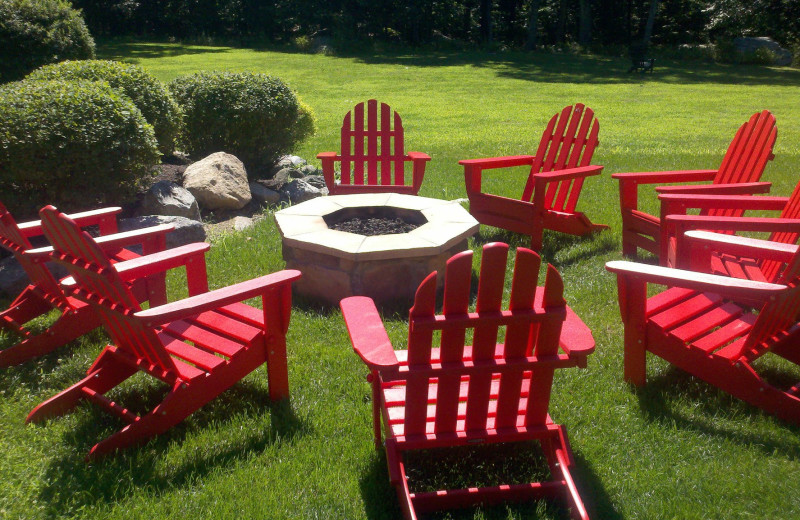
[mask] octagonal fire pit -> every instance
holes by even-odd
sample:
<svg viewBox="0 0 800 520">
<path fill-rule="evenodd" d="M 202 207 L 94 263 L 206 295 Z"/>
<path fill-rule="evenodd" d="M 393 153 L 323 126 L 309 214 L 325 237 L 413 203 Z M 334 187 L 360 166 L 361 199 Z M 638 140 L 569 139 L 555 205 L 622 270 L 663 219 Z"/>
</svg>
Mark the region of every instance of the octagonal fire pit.
<svg viewBox="0 0 800 520">
<path fill-rule="evenodd" d="M 457 202 L 406 195 L 389 193 L 328 196 L 314 199 L 274 213 L 282 238 L 283 256 L 288 268 L 301 270 L 304 277 L 293 285 L 298 294 L 335 305 L 344 297 L 355 295 L 369 296 L 380 304 L 394 302 L 406 304 L 410 303 L 419 284 L 434 269 L 442 275 L 446 261 L 454 254 L 467 249 L 467 238 L 478 231 L 479 223 Z M 384 227 L 389 227 L 392 234 L 366 235 Z M 340 231 L 333 227 L 357 231 Z"/>
</svg>

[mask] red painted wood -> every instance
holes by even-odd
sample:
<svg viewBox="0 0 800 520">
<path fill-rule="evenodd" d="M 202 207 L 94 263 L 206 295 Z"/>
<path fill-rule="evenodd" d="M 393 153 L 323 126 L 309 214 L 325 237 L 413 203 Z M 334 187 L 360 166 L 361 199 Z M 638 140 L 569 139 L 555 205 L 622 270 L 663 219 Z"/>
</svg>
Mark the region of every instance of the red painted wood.
<svg viewBox="0 0 800 520">
<path fill-rule="evenodd" d="M 620 197 L 623 226 L 623 254 L 634 256 L 639 248 L 664 257 L 670 236 L 668 227 L 643 225 L 644 214 L 637 210 L 636 192 L 639 184 L 659 184 L 685 182 L 711 181 L 713 192 L 735 194 L 737 185 L 741 185 L 739 193 L 763 193 L 769 186 L 758 182 L 768 162 L 774 158 L 772 151 L 777 137 L 777 130 L 774 116 L 767 110 L 755 114 L 739 128 L 717 170 L 706 170 L 634 173 L 616 173 L 611 176 L 619 181 Z M 741 216 L 745 209 L 729 208 L 712 208 L 702 210 L 701 215 L 724 216 Z M 702 187 L 673 187 L 669 190 L 659 189 L 660 193 L 697 193 L 701 190 L 710 193 Z M 662 211 L 661 220 L 650 215 L 648 221 L 659 223 L 667 215 Z"/>
<path fill-rule="evenodd" d="M 11 251 L 30 278 L 31 284 L 19 294 L 8 308 L 0 313 L 0 326 L 17 334 L 21 340 L 12 346 L 0 351 L 0 367 L 15 365 L 44 354 L 79 337 L 100 325 L 99 317 L 85 303 L 65 295 L 61 286 L 44 264 L 49 258 L 49 248 L 32 249 L 29 238 L 43 235 L 41 220 L 18 224 L 4 206 L 0 202 L 0 245 Z M 137 231 L 100 237 L 111 256 L 111 263 L 140 256 L 124 248 L 132 245 L 141 244 L 151 251 L 163 249 L 165 245 L 164 234 L 172 230 L 173 226 L 158 226 Z M 97 226 L 102 234 L 117 232 L 116 216 L 122 208 L 113 207 L 78 213 L 70 215 L 79 226 Z M 128 283 L 139 301 L 150 300 L 157 303 L 165 297 L 166 292 L 163 275 L 130 277 Z M 26 323 L 53 310 L 58 309 L 61 314 L 46 330 L 35 335 L 25 327 Z"/>
<path fill-rule="evenodd" d="M 699 249 L 705 242 L 685 238 L 689 230 L 704 229 L 727 233 L 750 231 L 769 232 L 768 240 L 775 244 L 769 249 L 780 250 L 780 244 L 795 245 L 800 237 L 800 183 L 798 183 L 789 198 L 779 197 L 717 196 L 698 197 L 679 204 L 673 197 L 667 198 L 666 203 L 677 212 L 683 213 L 689 208 L 697 206 L 725 208 L 739 205 L 743 208 L 763 210 L 781 210 L 778 218 L 676 215 L 669 215 L 666 220 L 667 224 L 673 231 L 675 240 L 670 242 L 671 248 L 662 262 L 670 259 L 679 267 L 687 267 L 694 264 L 702 265 L 699 257 L 709 254 Z M 709 268 L 709 272 L 753 280 L 774 282 L 778 279 L 786 264 L 786 259 L 769 257 L 765 252 L 760 252 L 757 258 L 715 251 L 711 253 L 712 258 L 704 264 Z"/>
<path fill-rule="evenodd" d="M 386 104 L 372 99 L 364 103 L 360 103 L 344 117 L 341 133 L 340 153 L 326 152 L 318 154 L 318 158 L 322 161 L 323 173 L 330 194 L 393 192 L 417 195 L 424 177 L 425 164 L 431 159 L 428 155 L 420 152 L 404 152 L 404 134 L 401 117 Z M 410 185 L 405 175 L 405 164 L 412 163 L 412 177 Z M 335 166 L 338 161 L 341 165 L 341 178 L 338 183 L 335 179 Z"/>
<path fill-rule="evenodd" d="M 139 443 L 170 428 L 261 365 L 268 363 L 270 397 L 288 398 L 285 338 L 291 304 L 290 284 L 301 276 L 298 271 L 283 271 L 142 311 L 129 287 L 97 242 L 84 232 L 69 217 L 48 206 L 40 212 L 45 234 L 53 245 L 52 258 L 67 267 L 77 282 L 76 296 L 98 314 L 114 345 L 104 350 L 89 370 L 88 377 L 35 408 L 28 417 L 28 421 L 38 421 L 50 416 L 66 413 L 82 399 L 89 399 L 109 412 L 129 420 L 130 425 L 95 445 L 88 457 L 96 457 Z M 161 403 L 144 415 L 133 416 L 119 404 L 107 399 L 104 394 L 140 370 L 171 385 L 172 389 Z M 175 259 L 182 254 L 185 265 L 208 248 L 189 245 L 174 250 L 131 260 L 121 270 L 124 274 L 138 271 L 150 273 L 182 265 Z M 192 281 L 200 272 L 187 266 L 188 283 L 196 289 L 207 286 L 207 281 Z M 250 308 L 239 302 L 257 296 L 263 296 L 263 310 Z"/>
<path fill-rule="evenodd" d="M 541 249 L 543 228 L 576 235 L 583 235 L 608 227 L 594 224 L 583 214 L 575 210 L 585 178 L 602 173 L 603 166 L 590 166 L 591 159 L 598 142 L 599 123 L 592 110 L 581 104 L 566 107 L 552 117 L 543 133 L 535 156 L 520 156 L 464 160 L 458 162 L 464 166 L 466 191 L 470 200 L 470 211 L 479 222 L 531 236 L 531 247 L 535 250 Z M 481 177 L 484 170 L 495 169 L 522 165 L 530 166 L 530 172 L 521 198 L 517 200 L 485 192 L 481 189 Z"/>
<path fill-rule="evenodd" d="M 383 414 L 390 479 L 395 487 L 406 518 L 416 518 L 417 511 L 487 500 L 530 499 L 542 495 L 567 497 L 577 518 L 588 518 L 569 471 L 574 464 L 564 431 L 547 416 L 553 372 L 557 368 L 585 365 L 585 359 L 595 346 L 589 330 L 567 306 L 563 298 L 563 284 L 556 270 L 550 265 L 544 288 L 536 288 L 541 260 L 535 252 L 522 248 L 517 249 L 508 308 L 503 306 L 508 245 L 495 243 L 484 245 L 474 312 L 469 310 L 472 272 L 472 251 L 453 256 L 446 267 L 442 314 L 436 314 L 436 273 L 432 273 L 419 287 L 409 318 L 408 350 L 393 350 L 373 303 L 364 297 L 351 297 L 340 303 L 356 354 L 370 367 L 377 423 Z M 540 483 L 461 490 L 441 490 L 432 494 L 414 494 L 408 487 L 403 460 L 405 450 L 463 445 L 478 442 L 513 442 L 540 440 L 554 479 Z M 433 346 L 434 331 L 442 331 L 439 347 Z M 380 446 L 379 424 L 375 425 L 376 446 Z M 464 345 L 471 329 L 474 344 Z"/>
<path fill-rule="evenodd" d="M 800 253 L 797 248 L 775 284 L 627 262 L 608 262 L 606 268 L 618 275 L 620 306 L 625 327 L 625 378 L 637 384 L 645 384 L 645 358 L 648 351 L 749 403 L 792 423 L 800 424 L 800 401 L 792 390 L 774 386 L 758 372 L 763 364 L 752 364 L 764 355 L 775 353 L 794 363 L 800 362 L 800 357 L 783 355 L 789 345 L 795 346 L 800 336 L 797 320 L 800 309 Z M 673 287 L 645 301 L 647 283 L 664 284 Z M 724 242 L 736 243 L 742 239 L 724 235 Z M 646 306 L 647 313 L 640 312 Z"/>
</svg>

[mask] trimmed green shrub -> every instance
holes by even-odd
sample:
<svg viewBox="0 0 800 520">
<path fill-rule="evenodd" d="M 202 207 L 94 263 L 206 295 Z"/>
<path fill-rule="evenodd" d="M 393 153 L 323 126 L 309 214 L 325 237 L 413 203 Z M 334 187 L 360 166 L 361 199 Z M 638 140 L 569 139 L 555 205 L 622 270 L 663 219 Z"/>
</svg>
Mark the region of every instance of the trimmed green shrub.
<svg viewBox="0 0 800 520">
<path fill-rule="evenodd" d="M 100 204 L 122 204 L 128 201 L 150 174 L 159 157 L 153 130 L 130 99 L 102 82 L 74 81 L 21 81 L 0 86 L 0 197 L 11 210 L 29 214 L 32 207 L 53 203 L 68 211 L 90 208 Z"/>
<path fill-rule="evenodd" d="M 316 116 L 311 107 L 302 101 L 298 99 L 299 108 L 297 119 L 292 128 L 294 135 L 294 142 L 299 143 L 310 137 L 316 133 Z"/>
<path fill-rule="evenodd" d="M 114 88 L 128 96 L 140 110 L 147 121 L 153 126 L 160 151 L 167 156 L 174 151 L 176 140 L 179 134 L 181 116 L 179 107 L 163 84 L 139 66 L 112 61 L 92 60 L 83 61 L 67 61 L 42 67 L 31 73 L 26 79 L 33 80 L 74 80 L 105 81 Z"/>
<path fill-rule="evenodd" d="M 298 132 L 295 127 L 299 118 L 307 118 L 302 112 L 295 94 L 279 79 L 264 74 L 248 73 L 202 72 L 196 74 L 177 78 L 168 85 L 184 114 L 185 143 L 189 154 L 198 159 L 213 152 L 223 151 L 236 155 L 245 165 L 251 177 L 256 178 L 269 174 L 278 157 L 291 151 L 299 141 L 307 136 L 306 132 Z"/>
<path fill-rule="evenodd" d="M 65 0 L 0 0 L 0 82 L 13 81 L 42 65 L 68 59 L 80 59 L 93 58 L 95 53 L 95 45 L 79 11 L 73 9 L 70 3 Z"/>
</svg>

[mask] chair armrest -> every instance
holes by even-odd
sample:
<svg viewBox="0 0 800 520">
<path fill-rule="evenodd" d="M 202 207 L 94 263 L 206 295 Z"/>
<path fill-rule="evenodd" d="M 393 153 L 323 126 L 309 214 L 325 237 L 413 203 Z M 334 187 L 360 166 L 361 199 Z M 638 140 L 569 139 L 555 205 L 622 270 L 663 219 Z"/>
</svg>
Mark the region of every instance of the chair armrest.
<svg viewBox="0 0 800 520">
<path fill-rule="evenodd" d="M 117 215 L 123 209 L 119 207 L 109 207 L 71 214 L 66 215 L 82 227 L 94 225 L 98 225 L 102 222 L 107 221 L 108 217 Z M 27 237 L 39 236 L 43 234 L 41 220 L 36 220 L 17 224 L 23 235 Z M 116 228 L 116 219 L 114 219 L 114 228 Z"/>
<path fill-rule="evenodd" d="M 189 263 L 199 256 L 203 258 L 206 251 L 210 248 L 210 244 L 197 242 L 152 254 L 139 257 L 114 264 L 114 267 L 124 281 L 133 280 L 169 270 Z"/>
<path fill-rule="evenodd" d="M 317 158 L 321 160 L 333 160 L 337 159 L 337 152 L 322 152 L 317 154 Z"/>
<path fill-rule="evenodd" d="M 142 243 L 148 239 L 155 236 L 164 235 L 174 230 L 174 224 L 162 224 L 153 226 L 110 235 L 106 235 L 95 238 L 95 242 L 106 252 L 111 250 Z"/>
<path fill-rule="evenodd" d="M 101 236 L 94 239 L 100 248 L 105 252 L 117 250 L 126 246 L 137 244 L 141 244 L 146 240 L 151 237 L 162 235 L 175 229 L 173 224 L 163 224 L 132 231 Z M 31 249 L 25 251 L 26 256 L 37 262 L 49 259 L 50 254 L 55 250 L 51 245 L 39 248 Z"/>
<path fill-rule="evenodd" d="M 373 300 L 367 297 L 355 296 L 341 300 L 340 305 L 345 323 L 355 352 L 370 369 L 379 371 L 396 370 L 399 366 L 399 362 L 394 351 Z"/>
<path fill-rule="evenodd" d="M 491 169 L 530 165 L 536 156 L 522 155 L 517 156 L 511 156 L 487 158 L 483 158 L 464 160 L 460 160 L 459 163 L 467 168 L 476 169 L 479 171 L 485 169 Z"/>
<path fill-rule="evenodd" d="M 585 368 L 586 364 L 586 357 L 595 351 L 595 341 L 589 328 L 574 312 L 571 308 L 567 307 L 565 320 L 562 326 L 559 342 L 561 349 L 571 358 L 576 359 L 579 367 Z"/>
<path fill-rule="evenodd" d="M 796 244 L 786 244 L 772 241 L 704 231 L 689 231 L 684 234 L 686 239 L 698 245 L 718 252 L 741 256 L 785 262 L 790 262 L 799 249 Z"/>
<path fill-rule="evenodd" d="M 583 178 L 600 174 L 604 167 L 599 165 L 587 165 L 589 166 L 578 167 L 548 172 L 543 172 L 534 174 L 534 179 L 544 179 L 548 182 L 555 181 L 559 181 L 578 178 Z"/>
<path fill-rule="evenodd" d="M 408 158 L 413 161 L 430 161 L 431 157 L 427 154 L 422 152 L 408 152 L 407 155 Z"/>
<path fill-rule="evenodd" d="M 685 213 L 686 209 L 692 208 L 699 209 L 733 209 L 756 210 L 769 210 L 782 211 L 788 201 L 788 197 L 777 197 L 769 196 L 755 197 L 747 195 L 701 194 L 683 194 L 665 193 L 658 196 L 662 206 L 662 214 L 668 214 Z"/>
<path fill-rule="evenodd" d="M 733 195 L 738 194 L 742 195 L 760 193 L 768 193 L 771 187 L 771 183 L 767 182 L 755 182 L 749 183 L 715 184 L 696 186 L 663 186 L 655 188 L 655 191 L 660 194 L 672 193 L 675 194 L 717 194 L 721 195 L 728 194 Z"/>
<path fill-rule="evenodd" d="M 606 263 L 606 269 L 620 276 L 636 279 L 646 282 L 689 289 L 704 292 L 712 292 L 731 299 L 758 303 L 775 296 L 786 290 L 787 286 L 697 272 L 625 261 L 611 261 Z"/>
<path fill-rule="evenodd" d="M 717 173 L 717 170 L 686 170 L 682 171 L 646 172 L 636 172 L 616 173 L 612 174 L 612 178 L 622 181 L 632 181 L 638 184 L 655 184 L 685 182 L 693 182 L 708 181 L 712 180 Z"/>
<path fill-rule="evenodd" d="M 301 273 L 296 270 L 283 270 L 281 271 L 212 291 L 200 294 L 178 301 L 155 307 L 135 313 L 135 316 L 150 326 L 154 326 L 215 309 L 261 295 L 280 287 L 290 284 L 301 277 Z"/>
<path fill-rule="evenodd" d="M 691 215 L 667 215 L 666 220 L 670 225 L 674 224 L 679 229 L 686 231 L 690 229 L 699 229 L 721 231 L 744 231 L 767 232 L 781 232 L 800 233 L 800 219 L 793 219 L 758 217 L 734 217 Z"/>
</svg>

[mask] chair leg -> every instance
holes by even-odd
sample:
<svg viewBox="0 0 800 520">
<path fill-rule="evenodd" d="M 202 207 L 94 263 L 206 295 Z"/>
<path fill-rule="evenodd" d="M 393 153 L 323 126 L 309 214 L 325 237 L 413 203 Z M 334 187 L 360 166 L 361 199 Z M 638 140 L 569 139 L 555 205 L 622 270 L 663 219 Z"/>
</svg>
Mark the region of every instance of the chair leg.
<svg viewBox="0 0 800 520">
<path fill-rule="evenodd" d="M 390 482 L 395 488 L 398 500 L 406 520 L 416 520 L 417 518 L 408 484 L 402 453 L 397 448 L 396 444 L 392 439 L 388 439 L 386 445 L 386 454 L 387 462 L 390 478 Z"/>
<path fill-rule="evenodd" d="M 564 426 L 559 427 L 559 445 L 555 450 L 555 457 L 558 463 L 558 467 L 562 480 L 566 483 L 567 491 L 567 497 L 571 512 L 571 516 L 576 520 L 588 520 L 589 516 L 583 503 L 571 474 L 571 469 L 574 465 L 572 453 Z"/>
<path fill-rule="evenodd" d="M 70 342 L 96 328 L 100 325 L 98 316 L 88 308 L 88 306 L 80 309 L 64 313 L 46 330 L 36 336 L 28 337 L 10 348 L 0 351 L 0 368 L 17 365 L 36 357 L 46 354 L 61 346 Z"/>
<path fill-rule="evenodd" d="M 107 348 L 101 355 L 90 370 L 85 378 L 56 395 L 40 404 L 31 411 L 26 419 L 26 423 L 37 422 L 53 417 L 65 414 L 74 408 L 81 400 L 88 397 L 84 389 L 91 390 L 102 395 L 121 383 L 137 372 L 135 368 L 117 361 L 110 356 Z"/>
<path fill-rule="evenodd" d="M 373 419 L 374 441 L 376 450 L 380 450 L 382 446 L 381 429 L 381 408 L 380 404 L 381 400 L 380 381 L 380 377 L 377 371 L 374 371 L 368 375 L 368 381 L 371 382 L 372 390 L 372 403 Z"/>
<path fill-rule="evenodd" d="M 127 425 L 121 430 L 94 445 L 87 455 L 87 460 L 92 460 L 115 451 L 140 444 L 178 424 L 196 410 L 218 395 L 202 396 L 204 392 L 200 385 L 189 387 L 182 381 L 178 381 L 164 400 L 148 413 L 140 417 L 134 422 Z"/>
<path fill-rule="evenodd" d="M 48 312 L 54 308 L 37 292 L 34 285 L 29 285 L 20 293 L 6 310 L 0 312 L 0 327 L 1 327 L 21 335 L 27 335 L 28 331 L 23 325 L 31 320 Z"/>
<path fill-rule="evenodd" d="M 624 379 L 638 386 L 644 385 L 646 381 L 646 332 L 645 328 L 646 312 L 646 283 L 620 275 L 618 279 L 618 292 L 621 312 L 624 325 Z"/>
</svg>

